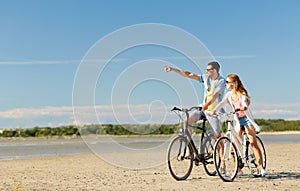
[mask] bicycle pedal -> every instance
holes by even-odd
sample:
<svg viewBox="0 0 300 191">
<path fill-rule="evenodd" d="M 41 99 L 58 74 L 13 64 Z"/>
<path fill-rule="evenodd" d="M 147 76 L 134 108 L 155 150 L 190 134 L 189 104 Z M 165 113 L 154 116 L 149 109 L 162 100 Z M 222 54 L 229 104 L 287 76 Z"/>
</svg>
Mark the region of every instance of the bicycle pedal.
<svg viewBox="0 0 300 191">
<path fill-rule="evenodd" d="M 199 157 L 200 159 L 204 161 L 209 159 L 213 158 L 213 155 L 211 154 L 206 155 L 208 156 L 204 156 L 204 154 L 201 154 Z"/>
<path fill-rule="evenodd" d="M 206 160 L 213 158 L 213 156 L 214 155 L 210 154 L 207 156 L 203 158 Z"/>
<path fill-rule="evenodd" d="M 208 164 L 214 164 L 214 162 L 212 161 L 207 162 L 209 161 L 203 161 L 203 164 L 207 165 Z"/>
</svg>

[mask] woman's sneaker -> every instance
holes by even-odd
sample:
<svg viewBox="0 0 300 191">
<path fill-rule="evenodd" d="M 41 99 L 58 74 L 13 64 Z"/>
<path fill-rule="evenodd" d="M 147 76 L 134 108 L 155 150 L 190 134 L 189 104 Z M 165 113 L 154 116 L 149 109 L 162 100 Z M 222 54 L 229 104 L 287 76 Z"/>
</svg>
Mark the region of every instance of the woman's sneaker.
<svg viewBox="0 0 300 191">
<path fill-rule="evenodd" d="M 243 176 L 243 173 L 241 169 L 238 173 L 237 171 L 237 176 Z"/>
<path fill-rule="evenodd" d="M 264 177 L 267 173 L 268 172 L 264 169 L 261 169 L 261 176 Z"/>
</svg>

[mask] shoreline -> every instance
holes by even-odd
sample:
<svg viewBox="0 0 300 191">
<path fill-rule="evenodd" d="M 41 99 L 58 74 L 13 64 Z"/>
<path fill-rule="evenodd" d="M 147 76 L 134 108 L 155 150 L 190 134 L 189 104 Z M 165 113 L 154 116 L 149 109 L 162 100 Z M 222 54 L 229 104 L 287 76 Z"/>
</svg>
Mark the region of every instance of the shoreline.
<svg viewBox="0 0 300 191">
<path fill-rule="evenodd" d="M 41 137 L 21 138 L 23 137 L 11 138 L 2 138 L 0 141 L 2 151 L 0 154 L 0 161 L 11 160 L 17 160 L 41 158 L 68 156 L 79 156 L 83 154 L 89 154 L 94 152 L 94 149 L 98 150 L 101 149 L 101 153 L 117 153 L 122 150 L 126 155 L 126 152 L 131 150 L 142 151 L 145 149 L 154 149 L 159 148 L 165 152 L 171 140 L 176 134 L 171 135 L 153 135 L 149 136 L 145 135 L 133 136 L 95 136 L 71 138 L 54 137 L 50 138 Z M 261 137 L 264 141 L 265 146 L 270 145 L 278 145 L 276 144 L 288 145 L 292 144 L 296 145 L 300 145 L 300 132 L 281 132 L 280 134 L 276 133 L 260 133 Z M 195 136 L 195 141 L 199 141 L 199 134 Z"/>
<path fill-rule="evenodd" d="M 221 190 L 225 191 L 240 190 L 257 190 L 257 188 L 268 191 L 281 190 L 297 190 L 300 176 L 300 167 L 297 160 L 289 160 L 300 157 L 300 144 L 292 144 L 282 145 L 279 144 L 275 145 L 266 145 L 267 157 L 267 169 L 268 173 L 266 177 L 258 178 L 252 176 L 247 168 L 243 168 L 244 175 L 235 179 L 234 182 L 224 182 L 217 176 L 208 176 L 205 172 L 202 165 L 198 166 L 193 166 L 192 174 L 184 181 L 176 181 L 171 176 L 166 162 L 155 167 L 140 169 L 130 169 L 116 166 L 101 159 L 93 154 L 88 154 L 72 156 L 63 156 L 17 160 L 1 161 L 2 171 L 0 175 L 0 190 L 100 190 L 111 190 L 115 191 L 134 190 L 145 190 L 164 191 L 173 190 L 177 191 L 194 190 Z M 126 162 L 135 164 L 140 161 L 153 161 L 146 152 L 133 154 L 131 153 L 122 153 L 124 159 L 128 157 L 132 159 Z M 110 153 L 111 157 L 115 159 L 119 158 L 121 153 Z M 279 152 L 284 150 L 284 154 Z"/>
<path fill-rule="evenodd" d="M 276 135 L 283 135 L 284 134 L 289 135 L 293 134 L 298 135 L 300 134 L 300 131 L 279 131 L 275 132 L 261 132 L 258 134 L 269 134 L 273 135 L 271 134 Z"/>
<path fill-rule="evenodd" d="M 74 136 L 52 136 L 30 137 L 0 137 L 0 140 L 39 140 L 60 139 L 70 139 L 68 140 L 75 139 L 79 139 L 83 137 L 168 137 L 175 136 L 178 134 L 176 133 L 172 134 L 152 134 L 146 135 L 148 134 L 142 135 L 107 135 L 109 134 L 103 135 L 92 134 L 90 135 L 86 135 L 80 136 L 82 135 Z M 263 135 L 285 135 L 283 134 L 289 135 L 293 134 L 298 135 L 300 135 L 300 131 L 277 131 L 275 132 L 261 132 L 258 134 Z"/>
</svg>

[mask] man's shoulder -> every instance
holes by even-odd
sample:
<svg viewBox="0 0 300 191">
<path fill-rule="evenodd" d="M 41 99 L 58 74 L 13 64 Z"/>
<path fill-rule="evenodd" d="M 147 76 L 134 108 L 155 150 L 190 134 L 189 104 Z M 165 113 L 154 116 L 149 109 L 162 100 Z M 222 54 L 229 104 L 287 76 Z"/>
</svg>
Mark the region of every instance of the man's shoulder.
<svg viewBox="0 0 300 191">
<path fill-rule="evenodd" d="M 225 77 L 224 77 L 221 75 L 219 75 L 217 79 L 220 80 L 224 80 L 225 82 Z"/>
<path fill-rule="evenodd" d="M 223 76 L 219 75 L 217 79 L 215 79 L 219 82 L 217 83 L 225 83 L 226 80 L 225 79 Z"/>
<path fill-rule="evenodd" d="M 199 81 L 202 82 L 206 82 L 208 80 L 208 76 L 205 74 L 201 74 L 197 75 L 199 76 Z"/>
</svg>

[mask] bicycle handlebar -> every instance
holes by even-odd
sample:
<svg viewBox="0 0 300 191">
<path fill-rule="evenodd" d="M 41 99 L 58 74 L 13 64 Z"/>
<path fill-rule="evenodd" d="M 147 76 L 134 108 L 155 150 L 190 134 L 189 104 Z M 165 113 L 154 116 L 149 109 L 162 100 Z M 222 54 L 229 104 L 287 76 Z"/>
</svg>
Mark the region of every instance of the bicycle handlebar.
<svg viewBox="0 0 300 191">
<path fill-rule="evenodd" d="M 234 114 L 235 114 L 240 111 L 242 110 L 239 108 L 238 108 L 233 111 L 223 113 L 219 112 L 218 112 L 215 114 L 213 115 L 216 116 L 224 115 L 228 116 Z"/>
<path fill-rule="evenodd" d="M 176 106 L 174 107 L 173 108 L 171 111 L 176 111 L 185 112 L 185 113 L 189 112 L 193 110 L 197 110 L 201 111 L 202 109 L 202 107 L 196 106 L 194 106 L 188 109 L 186 108 L 181 108 L 183 109 L 177 108 Z"/>
<path fill-rule="evenodd" d="M 231 115 L 235 114 L 240 111 L 242 110 L 239 109 L 235 109 L 234 111 L 226 112 L 225 113 L 217 112 L 214 114 L 212 115 L 215 117 L 219 117 L 224 116 L 228 119 L 229 119 Z"/>
</svg>

